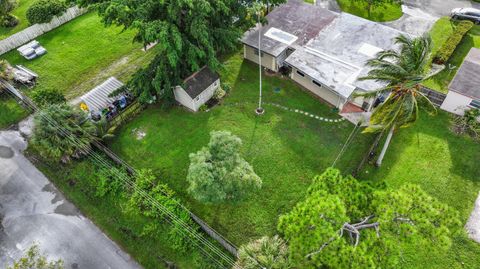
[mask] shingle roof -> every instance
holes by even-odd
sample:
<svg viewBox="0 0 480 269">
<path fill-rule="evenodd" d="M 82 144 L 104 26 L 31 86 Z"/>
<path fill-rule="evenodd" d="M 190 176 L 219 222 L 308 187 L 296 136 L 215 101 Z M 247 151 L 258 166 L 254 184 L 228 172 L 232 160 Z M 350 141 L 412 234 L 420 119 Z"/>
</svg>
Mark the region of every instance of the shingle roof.
<svg viewBox="0 0 480 269">
<path fill-rule="evenodd" d="M 114 77 L 110 77 L 110 78 L 84 95 L 80 97 L 81 102 L 85 103 L 88 107 L 90 111 L 99 111 L 116 100 L 115 98 L 109 97 L 110 94 L 124 85 L 123 83 L 118 80 Z"/>
<path fill-rule="evenodd" d="M 480 99 L 480 49 L 472 48 L 466 57 L 464 61 L 450 85 L 449 90 L 456 92 L 474 99 Z"/>
<path fill-rule="evenodd" d="M 218 73 L 214 72 L 205 66 L 200 70 L 184 80 L 184 84 L 183 88 L 188 95 L 193 99 L 199 95 L 217 80 L 219 79 Z"/>
<path fill-rule="evenodd" d="M 267 15 L 267 19 L 268 23 L 262 27 L 262 46 L 261 50 L 276 57 L 290 46 L 303 45 L 315 36 L 337 16 L 337 14 L 323 8 L 306 3 L 302 0 L 289 0 L 288 2 L 277 7 Z M 297 37 L 296 41 L 292 44 L 286 44 L 264 35 L 273 28 L 289 33 L 285 35 L 293 35 Z M 247 31 L 241 41 L 250 46 L 258 49 L 258 26 L 249 31 Z"/>
</svg>

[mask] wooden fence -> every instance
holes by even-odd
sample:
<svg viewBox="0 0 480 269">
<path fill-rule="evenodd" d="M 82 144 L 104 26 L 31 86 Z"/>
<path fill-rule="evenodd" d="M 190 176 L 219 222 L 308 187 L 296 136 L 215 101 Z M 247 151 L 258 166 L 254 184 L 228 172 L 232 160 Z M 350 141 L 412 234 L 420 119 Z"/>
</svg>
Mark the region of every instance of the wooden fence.
<svg viewBox="0 0 480 269">
<path fill-rule="evenodd" d="M 77 8 L 79 7 L 75 6 L 70 8 L 62 15 L 58 17 L 54 17 L 51 22 L 47 23 L 39 24 L 35 24 L 0 41 L 0 55 L 1 55 L 26 43 L 49 31 L 50 31 L 71 20 L 87 12 L 87 9 Z"/>
</svg>

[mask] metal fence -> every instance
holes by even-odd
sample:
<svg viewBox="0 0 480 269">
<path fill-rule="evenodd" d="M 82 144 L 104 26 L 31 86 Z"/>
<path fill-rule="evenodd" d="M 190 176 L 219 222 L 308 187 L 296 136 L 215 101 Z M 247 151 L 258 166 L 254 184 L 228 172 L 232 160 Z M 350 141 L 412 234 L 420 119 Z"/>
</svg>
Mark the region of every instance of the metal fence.
<svg viewBox="0 0 480 269">
<path fill-rule="evenodd" d="M 0 41 L 0 55 L 1 55 L 26 43 L 49 31 L 50 31 L 71 20 L 87 12 L 87 9 L 77 8 L 79 7 L 75 6 L 70 8 L 62 15 L 54 18 L 48 23 L 39 24 L 35 24 Z"/>
<path fill-rule="evenodd" d="M 435 105 L 439 107 L 440 107 L 446 98 L 446 94 L 441 93 L 437 91 L 433 90 L 423 86 L 421 89 L 421 92 L 426 95 L 427 98 Z"/>
</svg>

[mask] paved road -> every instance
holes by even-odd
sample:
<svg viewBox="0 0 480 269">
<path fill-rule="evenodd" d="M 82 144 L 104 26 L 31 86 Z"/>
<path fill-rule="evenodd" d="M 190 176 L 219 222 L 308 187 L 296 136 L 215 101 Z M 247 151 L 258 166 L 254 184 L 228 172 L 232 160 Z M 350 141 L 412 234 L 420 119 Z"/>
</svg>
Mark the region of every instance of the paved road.
<svg viewBox="0 0 480 269">
<path fill-rule="evenodd" d="M 421 35 L 424 33 L 429 31 L 437 19 L 443 16 L 448 16 L 451 10 L 458 7 L 471 7 L 480 8 L 480 3 L 473 3 L 469 0 L 403 0 L 403 7 L 404 15 L 397 21 L 383 23 L 386 25 L 404 32 L 414 35 Z M 323 7 L 337 12 L 340 10 L 336 0 L 317 0 L 316 4 Z"/>
<path fill-rule="evenodd" d="M 473 3 L 469 0 L 403 0 L 404 5 L 408 6 L 412 8 L 418 8 L 431 15 L 439 17 L 444 16 L 448 16 L 451 10 L 455 8 L 462 7 L 471 7 L 480 8 L 480 3 Z"/>
<path fill-rule="evenodd" d="M 42 252 L 55 259 L 62 258 L 65 263 L 65 268 L 80 269 L 101 269 L 105 268 L 120 269 L 142 268 L 134 261 L 112 241 L 105 236 L 91 221 L 83 216 L 74 205 L 67 201 L 63 196 L 21 153 L 27 145 L 18 132 L 6 131 L 0 133 L 0 268 L 3 268 L 22 255 L 24 250 L 29 248 L 33 242 L 37 242 Z"/>
</svg>

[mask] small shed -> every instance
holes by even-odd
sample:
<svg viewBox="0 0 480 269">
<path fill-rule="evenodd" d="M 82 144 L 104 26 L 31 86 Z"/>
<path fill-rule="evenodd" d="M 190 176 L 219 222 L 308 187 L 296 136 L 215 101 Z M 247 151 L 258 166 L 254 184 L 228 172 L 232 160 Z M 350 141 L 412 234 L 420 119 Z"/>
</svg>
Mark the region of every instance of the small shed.
<svg viewBox="0 0 480 269">
<path fill-rule="evenodd" d="M 114 97 L 109 97 L 109 95 L 125 85 L 114 77 L 110 77 L 110 78 L 90 91 L 84 95 L 80 97 L 80 108 L 85 111 L 94 112 L 101 112 L 105 108 L 114 102 L 117 99 Z"/>
<path fill-rule="evenodd" d="M 179 86 L 175 87 L 174 91 L 175 99 L 181 104 L 189 109 L 193 111 L 198 111 L 201 106 L 211 99 L 215 92 L 220 86 L 220 78 L 218 73 L 214 72 L 207 67 L 203 67 L 203 68 L 186 79 L 184 81 L 183 86 Z"/>
<path fill-rule="evenodd" d="M 466 57 L 449 87 L 449 91 L 446 98 L 441 106 L 442 109 L 458 115 L 464 115 L 465 110 L 473 108 L 480 108 L 480 49 L 472 48 Z"/>
</svg>

